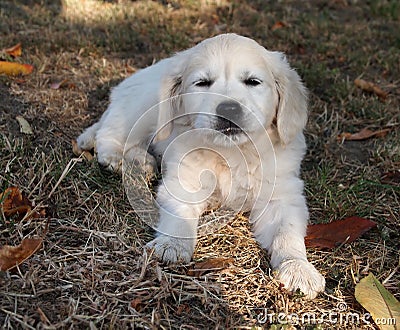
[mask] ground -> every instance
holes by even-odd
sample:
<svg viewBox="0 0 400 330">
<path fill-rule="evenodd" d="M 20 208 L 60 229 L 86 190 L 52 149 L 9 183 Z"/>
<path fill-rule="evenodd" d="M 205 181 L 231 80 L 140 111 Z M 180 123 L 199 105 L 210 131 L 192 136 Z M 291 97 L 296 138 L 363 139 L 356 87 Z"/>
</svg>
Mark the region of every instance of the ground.
<svg viewBox="0 0 400 330">
<path fill-rule="evenodd" d="M 46 208 L 47 218 L 20 222 L 0 218 L 0 244 L 18 245 L 23 238 L 42 235 L 48 220 L 49 224 L 42 248 L 15 270 L 0 273 L 0 327 L 5 328 L 92 328 L 201 328 L 280 328 L 278 315 L 314 313 L 317 319 L 314 325 L 296 325 L 295 319 L 283 328 L 377 329 L 361 318 L 366 312 L 354 299 L 354 286 L 370 271 L 399 299 L 400 295 L 399 255 L 400 191 L 399 183 L 381 180 L 384 173 L 400 169 L 399 97 L 400 93 L 400 4 L 392 0 L 356 1 L 352 0 L 288 1 L 126 1 L 66 0 L 62 1 L 0 0 L 0 49 L 22 42 L 24 55 L 18 61 L 33 64 L 36 68 L 30 76 L 14 78 L 0 75 L 0 188 L 19 186 L 37 206 Z M 195 44 L 203 39 L 224 32 L 234 32 L 252 37 L 267 48 L 285 52 L 310 91 L 310 116 L 306 131 L 308 151 L 302 166 L 311 223 L 326 223 L 354 215 L 377 221 L 378 226 L 353 243 L 340 246 L 333 250 L 308 249 L 308 258 L 327 279 L 326 291 L 313 301 L 304 300 L 300 295 L 289 296 L 272 277 L 266 253 L 252 240 L 246 216 L 235 216 L 218 232 L 201 238 L 197 246 L 194 261 L 216 258 L 232 258 L 226 269 L 195 276 L 187 270 L 192 266 L 163 266 L 152 255 L 143 255 L 143 245 L 152 239 L 153 232 L 139 220 L 126 197 L 120 176 L 103 170 L 94 161 L 86 161 L 72 154 L 71 141 L 87 126 L 97 120 L 107 106 L 110 88 L 140 68 Z M 390 128 L 388 135 L 363 141 L 345 142 L 336 139 L 341 132 L 356 132 L 365 127 L 375 129 Z M 385 101 L 356 87 L 352 81 L 360 77 L 377 84 L 390 94 Z M 34 135 L 21 134 L 16 115 L 22 115 L 32 126 Z M 70 83 L 58 89 L 50 89 L 51 84 L 68 78 Z M 361 317 L 331 321 L 327 314 Z"/>
</svg>

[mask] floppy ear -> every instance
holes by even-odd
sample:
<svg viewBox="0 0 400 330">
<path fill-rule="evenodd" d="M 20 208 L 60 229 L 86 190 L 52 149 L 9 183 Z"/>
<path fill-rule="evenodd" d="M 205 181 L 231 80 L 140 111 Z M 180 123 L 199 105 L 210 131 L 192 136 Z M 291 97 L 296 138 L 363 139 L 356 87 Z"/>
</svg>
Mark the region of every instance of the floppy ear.
<svg viewBox="0 0 400 330">
<path fill-rule="evenodd" d="M 168 64 L 170 67 L 165 75 L 162 79 L 160 91 L 160 101 L 156 133 L 153 141 L 158 142 L 167 139 L 173 131 L 173 121 L 178 112 L 181 105 L 181 98 L 179 97 L 183 92 L 182 79 L 184 68 L 183 64 L 182 53 L 174 56 Z"/>
<path fill-rule="evenodd" d="M 274 77 L 279 98 L 276 114 L 276 123 L 279 137 L 280 137 L 282 144 L 287 145 L 304 129 L 307 121 L 307 90 L 303 84 L 298 74 L 289 65 L 284 54 L 277 52 L 270 52 L 271 70 Z"/>
</svg>

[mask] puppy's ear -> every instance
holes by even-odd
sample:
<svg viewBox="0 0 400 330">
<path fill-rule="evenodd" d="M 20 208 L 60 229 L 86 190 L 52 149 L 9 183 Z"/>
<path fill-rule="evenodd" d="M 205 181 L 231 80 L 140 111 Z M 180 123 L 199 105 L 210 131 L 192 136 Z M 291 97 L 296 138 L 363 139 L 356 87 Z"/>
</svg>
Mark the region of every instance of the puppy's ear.
<svg viewBox="0 0 400 330">
<path fill-rule="evenodd" d="M 160 93 L 160 101 L 156 133 L 154 138 L 154 142 L 162 141 L 168 138 L 172 132 L 174 118 L 178 113 L 181 106 L 181 98 L 179 97 L 183 92 L 182 79 L 183 71 L 182 62 L 177 61 L 181 56 L 176 55 L 169 64 L 172 68 L 167 69 L 167 74 L 162 79 Z"/>
<path fill-rule="evenodd" d="M 269 64 L 274 77 L 277 90 L 279 97 L 278 105 L 276 111 L 276 123 L 279 136 L 283 145 L 288 145 L 304 128 L 307 121 L 307 97 L 308 93 L 299 76 L 289 65 L 284 54 L 277 52 L 269 52 L 269 59 L 273 62 Z"/>
</svg>

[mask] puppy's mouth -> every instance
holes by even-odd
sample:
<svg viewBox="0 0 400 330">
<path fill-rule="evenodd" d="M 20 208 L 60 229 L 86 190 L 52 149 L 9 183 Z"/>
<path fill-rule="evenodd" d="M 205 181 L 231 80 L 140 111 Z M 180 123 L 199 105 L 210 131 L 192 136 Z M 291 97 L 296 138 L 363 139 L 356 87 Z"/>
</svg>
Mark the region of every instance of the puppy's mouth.
<svg viewBox="0 0 400 330">
<path fill-rule="evenodd" d="M 232 136 L 237 135 L 243 133 L 243 131 L 239 126 L 232 122 L 228 120 L 224 120 L 218 122 L 215 128 L 217 131 L 222 133 L 227 136 Z"/>
</svg>

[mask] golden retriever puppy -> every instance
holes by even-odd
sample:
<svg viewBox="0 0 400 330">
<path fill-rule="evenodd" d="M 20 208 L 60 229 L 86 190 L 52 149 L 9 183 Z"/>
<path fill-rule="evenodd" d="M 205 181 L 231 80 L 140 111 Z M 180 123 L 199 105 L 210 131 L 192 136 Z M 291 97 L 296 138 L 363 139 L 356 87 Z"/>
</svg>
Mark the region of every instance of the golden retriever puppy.
<svg viewBox="0 0 400 330">
<path fill-rule="evenodd" d="M 77 141 L 81 149 L 95 148 L 99 163 L 113 170 L 121 171 L 122 161 L 134 165 L 147 173 L 152 173 L 157 165 L 156 159 L 161 159 L 163 175 L 157 193 L 159 212 L 156 238 L 147 245 L 164 262 L 190 261 L 195 248 L 199 218 L 209 207 L 222 206 L 250 213 L 249 217 L 255 238 L 270 254 L 272 268 L 276 270 L 277 277 L 290 292 L 299 289 L 310 299 L 325 289 L 325 280 L 307 259 L 304 241 L 308 218 L 308 212 L 303 191 L 303 183 L 299 176 L 300 164 L 306 149 L 303 132 L 307 119 L 307 92 L 298 75 L 290 66 L 282 53 L 268 51 L 253 40 L 234 34 L 223 34 L 203 41 L 190 49 L 176 54 L 134 74 L 112 90 L 110 106 L 100 120 L 84 131 Z"/>
</svg>

